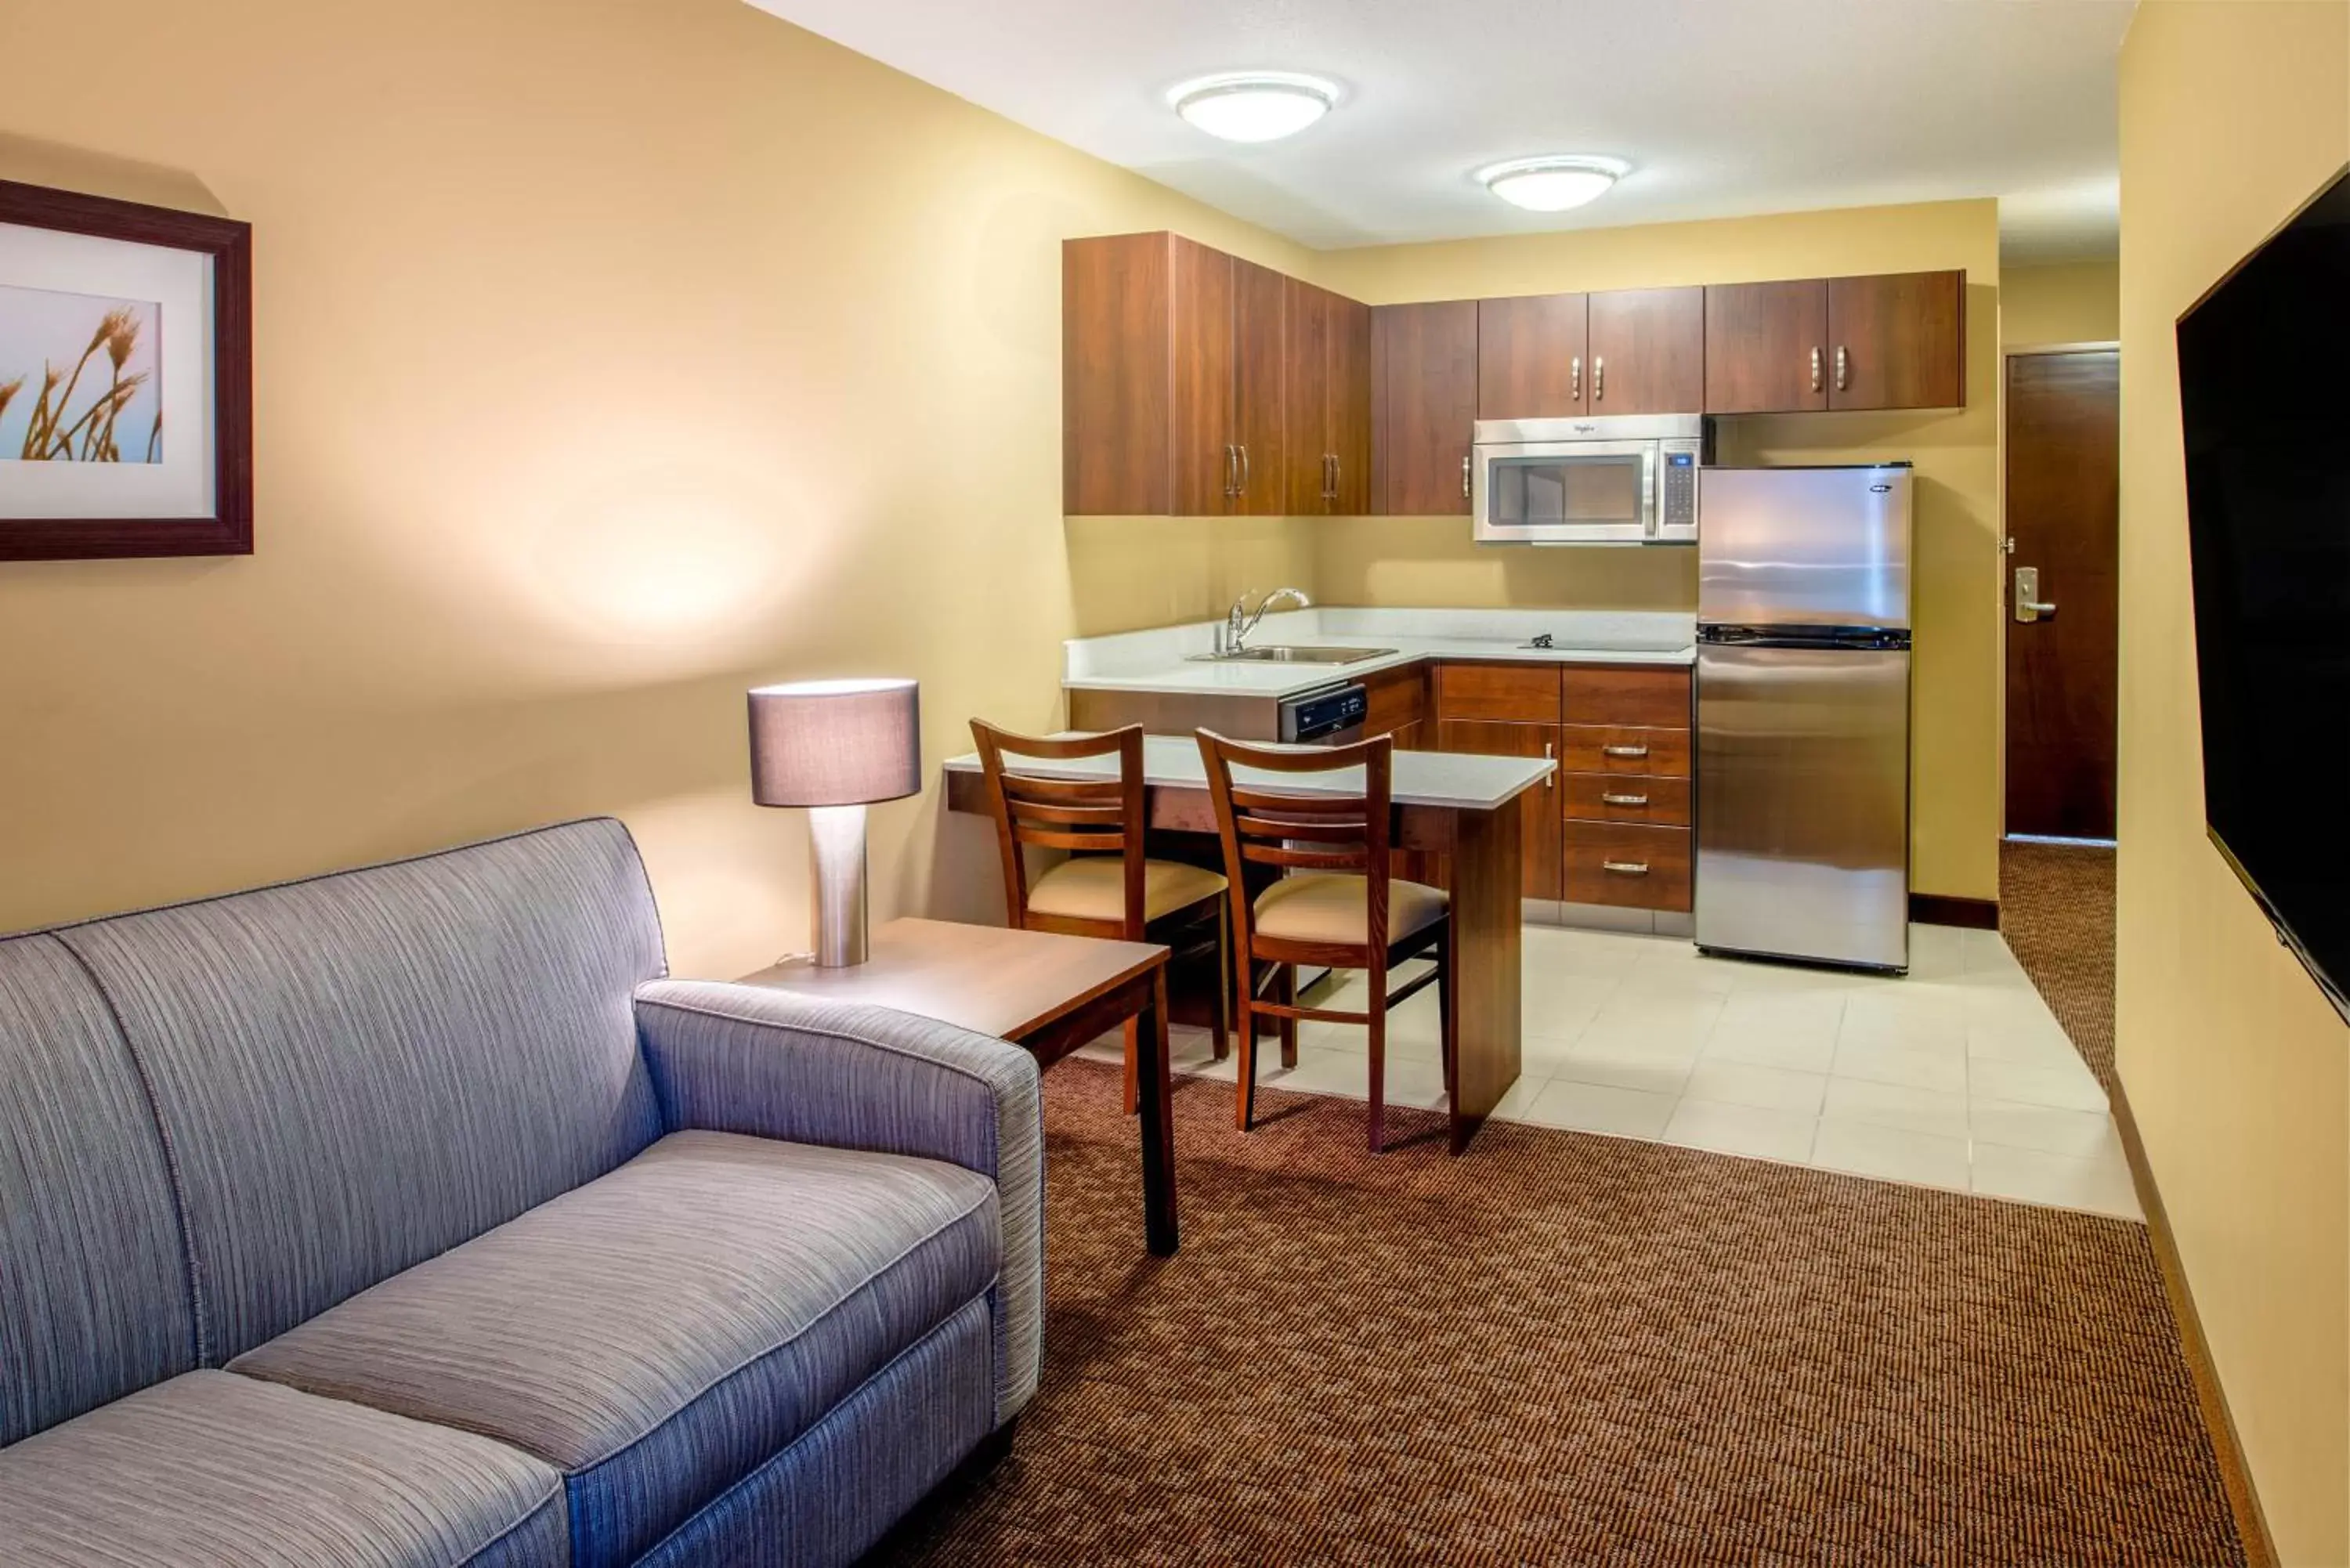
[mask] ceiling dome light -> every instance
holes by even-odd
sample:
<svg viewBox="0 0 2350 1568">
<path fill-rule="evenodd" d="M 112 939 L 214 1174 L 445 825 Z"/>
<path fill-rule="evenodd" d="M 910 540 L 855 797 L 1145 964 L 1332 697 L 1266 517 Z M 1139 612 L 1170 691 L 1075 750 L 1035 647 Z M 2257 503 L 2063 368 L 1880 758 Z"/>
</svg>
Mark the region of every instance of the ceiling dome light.
<svg viewBox="0 0 2350 1568">
<path fill-rule="evenodd" d="M 1296 133 L 1318 120 L 1338 101 L 1338 85 L 1319 77 L 1283 72 L 1234 72 L 1202 78 L 1180 84 L 1169 92 L 1168 100 L 1180 116 L 1197 128 L 1226 140 L 1247 143 L 1272 141 Z"/>
<path fill-rule="evenodd" d="M 1623 160 L 1596 156 L 1543 156 L 1509 161 L 1477 171 L 1475 178 L 1493 194 L 1522 208 L 1540 212 L 1560 212 L 1581 206 L 1605 192 L 1632 167 Z"/>
</svg>

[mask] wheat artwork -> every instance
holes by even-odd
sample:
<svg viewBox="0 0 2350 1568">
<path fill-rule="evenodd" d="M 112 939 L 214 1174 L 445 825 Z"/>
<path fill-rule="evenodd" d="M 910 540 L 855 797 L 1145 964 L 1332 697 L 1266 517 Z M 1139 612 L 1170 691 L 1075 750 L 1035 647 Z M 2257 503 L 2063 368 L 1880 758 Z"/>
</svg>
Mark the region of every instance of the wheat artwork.
<svg viewBox="0 0 2350 1568">
<path fill-rule="evenodd" d="M 158 304 L 0 285 L 0 461 L 159 463 L 162 456 L 162 417 L 157 379 L 161 312 Z"/>
</svg>

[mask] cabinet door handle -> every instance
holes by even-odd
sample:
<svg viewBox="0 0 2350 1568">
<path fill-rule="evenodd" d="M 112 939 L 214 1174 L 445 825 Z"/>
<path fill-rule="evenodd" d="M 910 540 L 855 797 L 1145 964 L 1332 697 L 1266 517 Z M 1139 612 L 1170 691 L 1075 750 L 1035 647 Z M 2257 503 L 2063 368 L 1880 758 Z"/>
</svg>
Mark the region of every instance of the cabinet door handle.
<svg viewBox="0 0 2350 1568">
<path fill-rule="evenodd" d="M 1226 459 L 1223 493 L 1228 499 L 1236 493 L 1237 462 L 1235 446 L 1227 442 L 1224 448 Z"/>
<path fill-rule="evenodd" d="M 1244 494 L 1250 483 L 1250 473 L 1249 451 L 1244 443 L 1238 447 L 1240 462 L 1240 476 L 1235 494 Z"/>
<path fill-rule="evenodd" d="M 1614 757 L 1644 758 L 1649 754 L 1650 749 L 1647 744 L 1635 745 L 1607 745 L 1602 748 L 1604 755 Z"/>
<path fill-rule="evenodd" d="M 1835 350 L 1835 387 L 1839 391 L 1848 389 L 1849 354 L 1846 346 L 1840 344 Z"/>
<path fill-rule="evenodd" d="M 1471 496 L 1471 471 L 1472 456 L 1465 453 L 1461 461 L 1461 493 L 1464 500 Z"/>
<path fill-rule="evenodd" d="M 1810 380 L 1810 391 L 1816 393 L 1824 390 L 1823 350 L 1815 345 L 1810 351 L 1809 362 Z"/>
<path fill-rule="evenodd" d="M 1556 772 L 1554 770 L 1544 775 L 1544 786 L 1546 791 L 1555 788 Z M 1545 761 L 1555 760 L 1555 742 L 1544 742 L 1544 755 Z"/>
<path fill-rule="evenodd" d="M 1626 794 L 1603 792 L 1599 797 L 1604 804 L 1614 805 L 1644 807 L 1650 802 L 1648 794 Z"/>
<path fill-rule="evenodd" d="M 1337 501 L 1343 487 L 1343 467 L 1341 456 L 1333 453 L 1330 458 L 1331 472 L 1331 500 Z"/>
<path fill-rule="evenodd" d="M 1593 365 L 1594 390 L 1592 399 L 1596 402 L 1604 400 L 1605 389 L 1605 356 L 1594 357 Z"/>
<path fill-rule="evenodd" d="M 1613 874 L 1633 876 L 1644 876 L 1648 874 L 1650 868 L 1648 862 L 1627 862 L 1610 860 L 1602 860 L 1601 865 L 1604 871 Z"/>
<path fill-rule="evenodd" d="M 1578 401 L 1583 398 L 1583 358 L 1578 355 L 1571 358 L 1571 400 Z"/>
</svg>

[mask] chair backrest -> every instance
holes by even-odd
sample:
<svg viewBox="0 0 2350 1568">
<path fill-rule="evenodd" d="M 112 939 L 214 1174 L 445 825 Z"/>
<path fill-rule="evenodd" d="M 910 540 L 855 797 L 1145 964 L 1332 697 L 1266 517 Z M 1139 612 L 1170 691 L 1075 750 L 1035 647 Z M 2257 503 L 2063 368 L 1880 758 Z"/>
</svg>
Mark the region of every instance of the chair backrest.
<svg viewBox="0 0 2350 1568">
<path fill-rule="evenodd" d="M 1248 867 L 1255 864 L 1288 870 L 1356 873 L 1367 879 L 1367 933 L 1386 930 L 1389 873 L 1392 739 L 1385 736 L 1336 747 L 1269 747 L 1239 742 L 1203 728 L 1197 733 L 1222 840 L 1241 951 L 1257 951 L 1263 945 L 1254 929 L 1253 899 L 1246 889 Z M 1234 766 L 1278 774 L 1326 774 L 1360 767 L 1364 782 L 1359 794 L 1302 794 L 1261 781 L 1236 781 Z M 1327 954 L 1304 953 L 1303 961 L 1333 961 Z M 1384 946 L 1370 943 L 1382 961 L 1369 967 L 1383 969 Z"/>
<path fill-rule="evenodd" d="M 973 719 L 971 726 L 981 759 L 990 809 L 996 824 L 1003 859 L 1009 924 L 1017 929 L 1028 924 L 1029 877 L 1025 851 L 1026 846 L 1096 854 L 1118 854 L 1123 861 L 1125 936 L 1139 940 L 1144 931 L 1146 822 L 1143 731 L 1139 724 L 1106 732 L 1048 737 L 1024 735 Z M 1118 774 L 1112 778 L 1076 779 L 1021 772 L 1005 763 L 1006 755 L 1050 762 L 1116 755 Z"/>
</svg>

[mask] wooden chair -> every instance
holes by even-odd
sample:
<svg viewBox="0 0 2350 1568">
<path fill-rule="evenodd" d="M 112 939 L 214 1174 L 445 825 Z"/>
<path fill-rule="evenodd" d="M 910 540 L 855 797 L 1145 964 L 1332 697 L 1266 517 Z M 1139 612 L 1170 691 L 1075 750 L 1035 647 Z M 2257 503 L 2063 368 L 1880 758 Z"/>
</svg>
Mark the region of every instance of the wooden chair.
<svg viewBox="0 0 2350 1568">
<path fill-rule="evenodd" d="M 1143 732 L 1139 724 L 1103 733 L 1049 738 L 1024 735 L 976 720 L 971 722 L 1002 850 L 1009 924 L 1016 928 L 1092 937 L 1166 942 L 1177 961 L 1211 953 L 1218 988 L 1214 1059 L 1227 1057 L 1230 1023 L 1224 877 L 1204 867 L 1147 857 Z M 1006 766 L 1004 755 L 1055 762 L 1114 755 L 1119 760 L 1116 778 L 1090 780 L 1047 776 Z M 1125 1041 L 1125 1106 L 1130 1115 L 1138 1104 L 1136 1023 L 1128 1022 Z M 1025 850 L 1029 846 L 1072 851 L 1072 857 L 1031 877 Z"/>
<path fill-rule="evenodd" d="M 1239 1061 L 1236 1125 L 1247 1131 L 1253 1122 L 1255 1021 L 1260 1013 L 1278 1019 L 1284 1063 L 1294 1065 L 1298 1019 L 1364 1023 L 1368 1029 L 1368 1143 L 1374 1154 L 1384 1148 L 1384 1072 L 1387 1012 L 1432 982 L 1439 987 L 1444 1079 L 1448 1095 L 1458 1094 L 1457 1022 L 1451 989 L 1453 937 L 1448 898 L 1443 890 L 1391 877 L 1389 857 L 1392 742 L 1386 736 L 1347 746 L 1311 749 L 1249 746 L 1202 729 L 1198 735 L 1223 847 L 1235 939 Z M 1367 1013 L 1305 1007 L 1296 1003 L 1295 968 L 1302 963 L 1367 971 L 1372 1004 Z M 1276 774 L 1324 773 L 1360 765 L 1366 784 L 1358 795 L 1299 794 L 1233 780 L 1233 765 Z M 1388 974 L 1397 963 L 1433 955 L 1435 969 L 1388 993 Z M 1284 874 L 1252 898 L 1246 885 L 1251 866 L 1277 867 Z M 1253 978 L 1256 961 L 1270 961 L 1274 999 L 1263 999 Z"/>
</svg>

